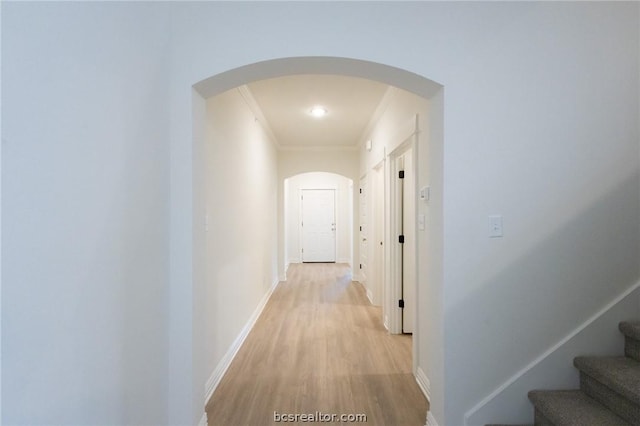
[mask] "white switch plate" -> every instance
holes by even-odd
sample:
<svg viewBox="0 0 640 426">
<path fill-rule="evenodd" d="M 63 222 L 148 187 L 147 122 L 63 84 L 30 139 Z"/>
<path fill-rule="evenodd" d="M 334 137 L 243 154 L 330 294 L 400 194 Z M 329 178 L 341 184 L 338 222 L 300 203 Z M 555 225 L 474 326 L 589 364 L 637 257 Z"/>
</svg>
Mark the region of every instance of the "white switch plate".
<svg viewBox="0 0 640 426">
<path fill-rule="evenodd" d="M 426 202 L 427 201 L 429 201 L 430 195 L 430 187 L 426 186 L 420 189 L 419 194 L 420 199 Z"/>
<path fill-rule="evenodd" d="M 503 237 L 503 219 L 501 215 L 490 215 L 489 218 L 489 238 L 496 238 Z"/>
</svg>

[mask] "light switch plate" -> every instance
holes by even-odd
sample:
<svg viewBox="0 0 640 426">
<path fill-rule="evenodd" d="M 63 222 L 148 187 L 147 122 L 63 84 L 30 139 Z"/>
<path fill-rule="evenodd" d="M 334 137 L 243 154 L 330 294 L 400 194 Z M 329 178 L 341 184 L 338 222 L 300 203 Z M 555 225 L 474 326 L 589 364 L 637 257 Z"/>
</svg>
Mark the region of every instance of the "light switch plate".
<svg viewBox="0 0 640 426">
<path fill-rule="evenodd" d="M 427 201 L 429 201 L 430 195 L 430 187 L 426 186 L 420 189 L 419 194 L 420 199 L 426 202 Z"/>
<path fill-rule="evenodd" d="M 496 238 L 503 237 L 503 219 L 501 215 L 490 215 L 489 218 L 489 238 Z"/>
</svg>

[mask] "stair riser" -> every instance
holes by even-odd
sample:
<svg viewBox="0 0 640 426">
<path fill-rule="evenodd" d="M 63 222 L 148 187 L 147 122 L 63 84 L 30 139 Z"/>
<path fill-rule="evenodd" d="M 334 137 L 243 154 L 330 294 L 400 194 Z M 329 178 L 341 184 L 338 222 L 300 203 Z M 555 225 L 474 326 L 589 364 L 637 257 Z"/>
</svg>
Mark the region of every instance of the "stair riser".
<svg viewBox="0 0 640 426">
<path fill-rule="evenodd" d="M 640 361 L 640 341 L 627 336 L 625 336 L 625 356 L 635 359 L 636 361 Z"/>
<path fill-rule="evenodd" d="M 622 418 L 634 425 L 640 426 L 640 407 L 612 390 L 583 372 L 580 372 L 580 386 L 582 391 L 605 406 L 610 410 Z"/>
<path fill-rule="evenodd" d="M 546 418 L 540 411 L 536 409 L 534 415 L 534 426 L 556 426 L 546 419 Z"/>
</svg>

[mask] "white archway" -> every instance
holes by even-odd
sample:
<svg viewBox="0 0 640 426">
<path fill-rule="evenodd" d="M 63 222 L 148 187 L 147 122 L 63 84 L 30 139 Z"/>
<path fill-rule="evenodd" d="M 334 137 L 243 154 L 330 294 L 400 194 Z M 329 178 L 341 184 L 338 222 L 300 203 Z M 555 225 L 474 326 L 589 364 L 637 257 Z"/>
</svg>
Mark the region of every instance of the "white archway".
<svg viewBox="0 0 640 426">
<path fill-rule="evenodd" d="M 354 221 L 353 210 L 354 212 L 353 180 L 345 176 L 339 174 L 321 171 L 312 171 L 293 175 L 278 183 L 284 188 L 283 195 L 283 219 L 284 223 L 283 232 L 285 263 L 285 273 L 289 263 L 302 263 L 300 239 L 300 201 L 301 191 L 312 189 L 335 189 L 336 241 L 336 263 L 347 263 L 353 268 Z"/>
<path fill-rule="evenodd" d="M 300 57 L 269 60 L 248 65 L 218 74 L 194 84 L 192 93 L 193 181 L 193 280 L 192 306 L 194 378 L 194 388 L 197 392 L 199 382 L 203 382 L 197 362 L 201 357 L 202 345 L 199 338 L 202 334 L 197 320 L 205 309 L 201 296 L 204 292 L 206 252 L 204 239 L 198 233 L 199 217 L 204 216 L 203 201 L 198 199 L 204 184 L 202 179 L 204 168 L 203 160 L 205 125 L 205 100 L 229 90 L 254 81 L 290 75 L 311 74 L 328 74 L 370 79 L 399 88 L 428 100 L 430 106 L 428 125 L 421 129 L 423 145 L 417 160 L 422 162 L 418 177 L 420 185 L 429 184 L 431 191 L 427 231 L 419 236 L 417 280 L 420 284 L 416 292 L 416 304 L 420 307 L 414 337 L 414 376 L 430 400 L 430 377 L 436 378 L 437 405 L 443 405 L 441 387 L 444 370 L 444 362 L 440 351 L 426 350 L 425 346 L 442 348 L 444 344 L 443 330 L 442 287 L 443 210 L 442 199 L 443 155 L 443 88 L 440 84 L 408 71 L 382 64 L 355 59 L 331 57 Z M 315 170 L 340 174 L 358 183 L 360 179 L 360 171 L 351 167 L 349 172 L 345 172 L 344 166 L 336 156 L 327 153 L 317 156 Z M 280 211 L 278 217 L 278 233 L 280 237 L 278 253 L 279 276 L 284 277 L 285 254 L 284 245 L 284 213 Z M 283 206 L 284 179 L 299 173 L 313 171 L 299 164 L 286 171 L 280 170 L 278 200 L 279 210 Z"/>
</svg>

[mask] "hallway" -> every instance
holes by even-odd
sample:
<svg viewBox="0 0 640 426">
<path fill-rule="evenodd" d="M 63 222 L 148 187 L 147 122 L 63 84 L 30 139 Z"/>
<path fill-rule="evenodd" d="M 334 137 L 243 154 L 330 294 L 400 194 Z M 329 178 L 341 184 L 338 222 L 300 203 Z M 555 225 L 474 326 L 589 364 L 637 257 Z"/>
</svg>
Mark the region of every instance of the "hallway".
<svg viewBox="0 0 640 426">
<path fill-rule="evenodd" d="M 306 414 L 318 412 L 325 414 L 365 414 L 369 425 L 424 425 L 428 405 L 411 372 L 411 336 L 388 335 L 381 322 L 381 309 L 370 305 L 362 286 L 351 281 L 350 269 L 345 264 L 291 264 L 288 273 L 288 280 L 279 284 L 254 327 L 232 363 L 206 408 L 209 425 L 259 425 L 274 424 L 274 414 Z"/>
</svg>

